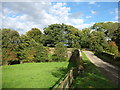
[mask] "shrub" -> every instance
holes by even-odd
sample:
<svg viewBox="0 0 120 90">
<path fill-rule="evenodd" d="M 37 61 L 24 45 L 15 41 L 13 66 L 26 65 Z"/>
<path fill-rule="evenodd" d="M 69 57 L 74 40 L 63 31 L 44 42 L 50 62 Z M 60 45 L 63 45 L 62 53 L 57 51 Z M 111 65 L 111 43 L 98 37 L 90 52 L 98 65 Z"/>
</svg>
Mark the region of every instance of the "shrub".
<svg viewBox="0 0 120 90">
<path fill-rule="evenodd" d="M 53 62 L 54 61 L 59 61 L 59 59 L 57 55 L 55 54 L 53 54 L 51 58 Z"/>
<path fill-rule="evenodd" d="M 67 48 L 63 45 L 64 44 L 60 42 L 56 45 L 55 50 L 55 55 L 53 55 L 53 59 L 56 61 L 65 61 L 67 57 L 67 51 L 66 53 Z"/>
<path fill-rule="evenodd" d="M 109 44 L 109 51 L 115 55 L 116 56 L 118 56 L 118 47 L 114 41 L 111 41 L 107 44 Z"/>
<path fill-rule="evenodd" d="M 48 56 L 48 51 L 42 44 L 38 44 L 36 47 L 36 54 L 35 59 L 36 57 L 35 61 L 38 62 L 44 62 L 49 61 Z"/>
<path fill-rule="evenodd" d="M 16 55 L 15 51 L 14 51 L 10 49 L 2 48 L 2 64 L 5 65 L 10 63 L 8 62 L 18 61 L 17 55 Z"/>
</svg>

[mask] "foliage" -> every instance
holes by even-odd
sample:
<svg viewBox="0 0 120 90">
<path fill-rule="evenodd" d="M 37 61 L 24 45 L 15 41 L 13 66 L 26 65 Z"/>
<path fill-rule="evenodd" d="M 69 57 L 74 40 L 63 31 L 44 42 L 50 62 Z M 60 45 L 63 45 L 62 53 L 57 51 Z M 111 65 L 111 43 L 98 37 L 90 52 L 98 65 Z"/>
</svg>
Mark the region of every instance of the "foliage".
<svg viewBox="0 0 120 90">
<path fill-rule="evenodd" d="M 81 47 L 79 43 L 77 42 L 76 42 L 71 46 L 76 49 L 80 49 Z"/>
<path fill-rule="evenodd" d="M 48 53 L 47 48 L 46 48 L 41 44 L 37 44 L 35 48 L 36 48 L 36 54 L 35 59 L 36 57 L 36 62 L 44 62 L 49 61 L 48 57 Z"/>
<path fill-rule="evenodd" d="M 44 45 L 47 46 L 51 47 L 55 47 L 56 44 L 60 42 L 63 42 L 61 43 L 66 44 L 67 47 L 72 47 L 76 46 L 72 44 L 77 44 L 77 41 L 79 44 L 78 40 L 79 42 L 79 30 L 76 28 L 72 26 L 63 24 L 53 24 L 51 25 L 47 26 L 49 27 L 44 28 Z"/>
<path fill-rule="evenodd" d="M 53 61 L 61 61 L 65 59 L 66 57 L 65 52 L 66 54 L 66 52 L 63 47 L 74 48 L 76 49 L 82 48 L 86 48 L 91 49 L 95 51 L 95 53 L 102 53 L 103 51 L 108 52 L 115 54 L 115 56 L 119 55 L 120 49 L 120 28 L 118 23 L 108 22 L 102 22 L 98 23 L 95 23 L 91 28 L 87 28 L 80 30 L 70 25 L 62 24 L 52 24 L 47 27 L 44 28 L 44 33 L 43 33 L 37 28 L 33 28 L 27 32 L 23 35 L 19 35 L 19 34 L 17 31 L 9 29 L 0 29 L 0 30 L 2 33 L 2 49 L 6 50 L 10 50 L 9 53 L 12 52 L 13 54 L 13 51 L 15 55 L 17 59 L 18 60 L 23 61 L 34 62 L 32 61 L 37 62 L 52 61 L 51 59 L 53 59 Z M 56 54 L 52 56 L 51 57 L 51 58 L 48 57 L 48 53 L 47 49 L 43 46 L 54 47 L 59 49 L 56 49 Z M 2 56 L 5 57 L 4 55 L 9 55 L 11 54 L 6 54 L 9 52 L 4 52 L 5 54 Z M 60 46 L 59 42 L 63 43 L 61 44 Z M 63 50 L 59 48 L 62 47 L 63 49 Z M 61 45 L 63 44 L 63 46 Z M 33 49 L 33 53 L 32 51 Z M 5 56 L 7 57 L 9 56 Z M 59 56 L 60 58 L 58 58 Z M 4 58 L 3 60 L 5 60 Z M 115 43 L 112 43 L 113 42 Z M 63 54 L 65 55 L 62 55 Z"/>
<path fill-rule="evenodd" d="M 53 24 L 49 26 L 44 28 L 44 45 L 47 46 L 53 47 L 59 42 L 64 42 L 64 38 L 65 40 L 64 35 L 63 31 L 64 33 L 62 25 L 58 24 Z"/>
<path fill-rule="evenodd" d="M 42 33 L 39 29 L 35 28 L 32 28 L 31 30 L 26 33 L 26 35 L 32 39 L 34 39 L 36 42 L 41 43 L 42 41 Z"/>
<path fill-rule="evenodd" d="M 118 53 L 118 47 L 114 41 L 109 41 L 108 45 L 109 43 L 109 52 L 115 54 L 113 55 L 118 56 L 119 51 Z"/>
<path fill-rule="evenodd" d="M 25 35 L 21 35 L 20 39 L 21 43 L 19 45 L 20 50 L 19 51 L 17 54 L 18 55 L 18 59 L 21 60 L 22 62 L 30 62 L 33 61 L 32 58 L 35 58 L 33 57 L 35 55 L 35 51 L 33 50 L 34 54 L 33 55 L 31 55 L 32 53 L 31 53 L 32 51 L 31 50 L 33 49 L 33 46 L 36 46 L 34 45 L 35 43 L 33 42 L 33 39 L 30 39 L 28 36 Z M 29 57 L 31 57 L 31 60 L 30 59 Z M 27 59 L 27 58 L 29 58 Z M 28 59 L 29 59 L 29 60 Z"/>
<path fill-rule="evenodd" d="M 47 60 L 48 58 L 48 50 L 47 52 L 46 48 L 43 48 L 45 47 L 41 44 L 37 42 L 33 39 L 31 39 L 27 36 L 22 36 L 21 49 L 20 54 L 20 58 L 24 63 L 24 61 L 27 62 L 34 62 L 32 61 L 37 62 L 43 62 Z"/>
<path fill-rule="evenodd" d="M 18 60 L 17 55 L 18 50 L 19 52 L 19 44 L 20 42 L 19 37 L 20 37 L 18 32 L 13 30 L 7 29 L 3 29 L 1 30 L 2 32 L 2 53 L 3 51 L 2 56 L 3 64 L 8 64 L 8 62 L 13 61 L 14 61 Z"/>
<path fill-rule="evenodd" d="M 20 36 L 18 32 L 10 29 L 4 29 L 0 30 L 2 31 L 2 47 L 4 55 L 2 56 L 3 58 L 3 63 L 7 64 L 10 61 L 21 60 L 19 61 L 26 62 L 30 62 L 43 61 L 47 60 L 48 56 L 47 58 L 47 50 L 40 44 L 42 39 L 40 38 L 42 38 L 42 34 L 40 30 L 36 28 L 33 28 L 33 29 L 27 32 L 26 35 L 22 35 Z"/>
<path fill-rule="evenodd" d="M 115 41 L 115 42 L 117 45 L 119 49 L 120 52 L 120 27 L 119 23 L 107 22 L 102 22 L 100 23 L 95 23 L 91 28 L 96 30 L 97 31 L 103 31 L 105 34 L 106 39 L 108 40 Z"/>
<path fill-rule="evenodd" d="M 92 32 L 91 32 L 89 40 L 90 40 L 90 48 L 94 50 L 95 50 L 96 53 L 100 53 L 104 51 L 104 48 L 107 48 L 105 47 L 107 43 L 107 42 L 105 38 L 105 36 L 104 32 L 100 31 L 94 31 Z"/>
<path fill-rule="evenodd" d="M 31 62 L 35 61 L 35 57 L 36 53 L 35 48 L 31 47 L 33 48 L 26 48 L 24 49 L 25 55 L 24 53 L 25 58 L 24 56 L 25 60 L 25 61 L 30 62 Z M 24 59 L 23 60 L 24 62 Z"/>
<path fill-rule="evenodd" d="M 17 57 L 16 53 L 14 53 L 16 52 L 10 49 L 3 48 L 2 51 L 2 64 L 5 65 L 3 64 L 7 65 L 10 61 L 13 61 L 18 60 Z"/>
<path fill-rule="evenodd" d="M 120 53 L 120 23 L 118 23 L 118 27 L 117 30 L 114 31 L 113 34 L 112 40 L 115 41 L 115 42 L 118 47 Z"/>
<path fill-rule="evenodd" d="M 56 62 L 57 61 L 65 61 L 67 56 L 66 55 L 66 48 L 62 42 L 60 42 L 56 45 L 55 50 L 55 55 L 53 56 Z"/>
<path fill-rule="evenodd" d="M 65 34 L 66 42 L 65 40 L 67 47 L 72 48 L 77 47 L 75 48 L 80 48 L 80 38 L 81 34 L 79 33 L 82 31 L 80 31 L 76 28 L 70 25 L 66 25 L 65 30 L 64 28 L 65 32 Z"/>
<path fill-rule="evenodd" d="M 109 38 L 109 39 L 113 38 L 113 32 L 117 30 L 118 28 L 118 23 L 108 22 L 103 22 L 99 23 L 95 23 L 92 27 L 94 29 L 98 31 L 102 31 L 107 35 L 105 36 Z"/>
<path fill-rule="evenodd" d="M 80 40 L 80 44 L 82 48 L 90 48 L 90 32 L 91 32 L 90 28 L 85 28 L 84 30 L 83 28 L 80 34 L 80 38 L 81 36 Z"/>
</svg>

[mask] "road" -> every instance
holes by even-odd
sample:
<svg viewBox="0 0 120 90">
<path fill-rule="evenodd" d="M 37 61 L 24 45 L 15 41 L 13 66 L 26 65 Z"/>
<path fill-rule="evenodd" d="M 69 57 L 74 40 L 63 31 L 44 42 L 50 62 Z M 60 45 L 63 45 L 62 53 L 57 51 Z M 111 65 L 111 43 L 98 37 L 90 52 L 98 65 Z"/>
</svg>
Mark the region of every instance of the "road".
<svg viewBox="0 0 120 90">
<path fill-rule="evenodd" d="M 120 76 L 119 78 L 120 73 L 120 69 L 118 67 L 114 66 L 109 63 L 105 62 L 96 56 L 90 51 L 83 51 L 92 63 L 98 67 L 105 76 L 106 76 L 120 87 Z"/>
</svg>

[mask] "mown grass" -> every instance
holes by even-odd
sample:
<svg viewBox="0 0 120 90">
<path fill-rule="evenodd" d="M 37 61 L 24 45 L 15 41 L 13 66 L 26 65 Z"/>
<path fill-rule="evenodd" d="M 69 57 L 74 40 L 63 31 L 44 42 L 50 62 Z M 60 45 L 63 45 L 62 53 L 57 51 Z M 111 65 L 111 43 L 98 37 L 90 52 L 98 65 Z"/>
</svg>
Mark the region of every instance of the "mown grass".
<svg viewBox="0 0 120 90">
<path fill-rule="evenodd" d="M 2 69 L 2 87 L 5 88 L 50 88 L 55 85 L 58 80 L 62 77 L 64 76 L 67 71 L 68 62 L 49 62 L 47 63 L 32 63 L 20 64 L 7 66 L 3 66 Z"/>
<path fill-rule="evenodd" d="M 71 87 L 74 88 L 117 88 L 117 86 L 108 79 L 101 73 L 97 67 L 90 62 L 84 53 L 82 53 L 82 57 L 85 64 L 85 68 L 84 72 L 83 72 L 77 77 L 76 78 L 73 83 Z"/>
</svg>

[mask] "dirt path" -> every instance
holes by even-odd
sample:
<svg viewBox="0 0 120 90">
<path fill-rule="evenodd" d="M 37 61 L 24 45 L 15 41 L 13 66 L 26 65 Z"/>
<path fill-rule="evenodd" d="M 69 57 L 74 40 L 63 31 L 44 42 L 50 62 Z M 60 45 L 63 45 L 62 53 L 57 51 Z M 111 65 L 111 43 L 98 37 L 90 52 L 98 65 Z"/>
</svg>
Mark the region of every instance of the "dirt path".
<svg viewBox="0 0 120 90">
<path fill-rule="evenodd" d="M 120 87 L 120 75 L 119 77 L 120 73 L 120 69 L 119 68 L 108 63 L 103 61 L 92 53 L 93 52 L 87 51 L 83 51 L 92 63 L 96 65 L 101 71 L 102 73 L 115 83 Z"/>
</svg>

